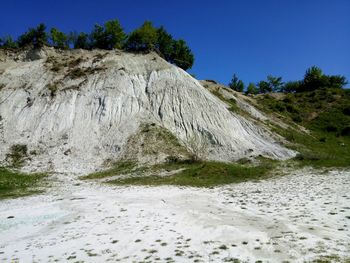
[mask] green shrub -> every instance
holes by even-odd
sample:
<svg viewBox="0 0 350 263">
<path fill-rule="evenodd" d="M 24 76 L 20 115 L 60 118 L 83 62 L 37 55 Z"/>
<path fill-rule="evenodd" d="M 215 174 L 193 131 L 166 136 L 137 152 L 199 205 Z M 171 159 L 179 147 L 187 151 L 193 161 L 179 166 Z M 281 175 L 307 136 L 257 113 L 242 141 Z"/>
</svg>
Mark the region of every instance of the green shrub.
<svg viewBox="0 0 350 263">
<path fill-rule="evenodd" d="M 0 48 L 7 49 L 17 49 L 18 47 L 18 43 L 16 41 L 15 42 L 11 36 L 6 36 L 2 38 L 0 38 Z"/>
<path fill-rule="evenodd" d="M 249 83 L 248 88 L 247 86 L 246 94 L 250 94 L 254 95 L 259 93 L 259 90 L 254 83 Z"/>
<path fill-rule="evenodd" d="M 90 41 L 89 36 L 87 33 L 82 32 L 80 33 L 72 33 L 70 37 L 70 38 L 73 43 L 74 50 L 75 49 L 91 49 L 92 47 L 92 45 Z"/>
<path fill-rule="evenodd" d="M 126 38 L 126 35 L 123 30 L 118 20 L 114 19 L 106 22 L 103 26 L 96 24 L 93 30 L 90 35 L 91 43 L 91 48 L 107 49 L 122 48 L 123 45 Z M 80 34 L 80 41 L 79 45 L 85 47 L 86 43 L 84 43 L 84 35 Z M 78 40 L 77 42 L 76 44 L 78 44 Z"/>
<path fill-rule="evenodd" d="M 126 49 L 130 51 L 149 51 L 154 50 L 158 39 L 157 30 L 150 21 L 146 21 L 141 27 L 132 32 L 129 36 L 127 41 L 125 45 Z"/>
<path fill-rule="evenodd" d="M 284 112 L 286 109 L 284 104 L 279 102 L 276 102 L 274 105 L 274 110 L 275 110 L 279 112 Z"/>
<path fill-rule="evenodd" d="M 286 106 L 285 106 L 287 111 L 290 113 L 297 113 L 295 114 L 299 113 L 299 110 L 294 106 L 290 104 L 286 104 Z"/>
<path fill-rule="evenodd" d="M 53 46 L 58 47 L 56 48 L 67 49 L 69 46 L 68 36 L 64 33 L 55 28 L 51 28 L 50 33 L 50 38 L 52 42 Z"/>
<path fill-rule="evenodd" d="M 236 74 L 234 74 L 229 84 L 229 87 L 234 90 L 238 92 L 243 92 L 244 88 L 244 82 L 238 78 Z"/>
</svg>

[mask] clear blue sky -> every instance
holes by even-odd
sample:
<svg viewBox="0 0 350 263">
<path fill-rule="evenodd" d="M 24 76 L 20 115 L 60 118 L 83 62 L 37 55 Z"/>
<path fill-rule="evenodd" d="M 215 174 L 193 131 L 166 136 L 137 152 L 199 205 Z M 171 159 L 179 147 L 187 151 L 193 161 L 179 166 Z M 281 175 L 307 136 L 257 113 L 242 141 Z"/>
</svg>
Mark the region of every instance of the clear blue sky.
<svg viewBox="0 0 350 263">
<path fill-rule="evenodd" d="M 95 23 L 102 23 L 109 19 L 118 18 L 126 31 L 130 32 L 146 20 L 152 20 L 156 26 L 164 25 L 174 37 L 185 39 L 193 51 L 196 59 L 194 67 L 189 71 L 201 79 L 214 79 L 227 84 L 234 72 L 245 82 L 256 82 L 264 78 L 269 74 L 280 76 L 285 80 L 301 79 L 307 67 L 314 65 L 321 67 L 328 74 L 343 74 L 350 82 L 350 0 L 218 0 L 214 1 L 204 0 L 191 1 L 179 0 L 174 1 L 156 0 L 143 1 L 139 0 L 124 1 L 110 0 L 10 0 L 1 2 L 0 36 L 8 34 L 15 36 L 43 21 L 49 28 L 54 26 L 66 32 L 74 30 L 89 32 Z"/>
</svg>

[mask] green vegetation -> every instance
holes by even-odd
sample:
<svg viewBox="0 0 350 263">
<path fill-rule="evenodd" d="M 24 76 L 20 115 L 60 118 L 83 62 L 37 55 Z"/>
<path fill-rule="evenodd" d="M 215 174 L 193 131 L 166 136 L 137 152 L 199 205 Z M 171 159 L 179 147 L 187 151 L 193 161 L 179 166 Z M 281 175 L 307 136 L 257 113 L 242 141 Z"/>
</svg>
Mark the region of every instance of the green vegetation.
<svg viewBox="0 0 350 263">
<path fill-rule="evenodd" d="M 135 167 L 136 169 L 136 162 L 132 161 L 121 161 L 114 164 L 113 164 L 111 168 L 104 171 L 98 172 L 93 173 L 86 176 L 83 176 L 79 178 L 84 180 L 89 179 L 100 179 L 112 176 L 130 173 Z"/>
<path fill-rule="evenodd" d="M 283 86 L 282 77 L 276 77 L 269 75 L 267 77 L 267 81 L 261 80 L 258 84 L 259 89 L 259 93 L 265 93 L 272 92 L 276 92 L 281 90 Z"/>
<path fill-rule="evenodd" d="M 174 40 L 173 45 L 173 51 L 171 57 L 170 62 L 185 70 L 189 69 L 193 66 L 194 60 L 194 56 L 184 39 L 179 39 L 181 40 Z"/>
<path fill-rule="evenodd" d="M 42 179 L 46 177 L 46 174 L 27 174 L 21 173 L 15 170 L 9 170 L 8 168 L 0 167 L 0 199 L 9 198 L 13 198 L 41 192 L 36 188 L 40 186 L 43 181 Z M 28 158 L 28 150 L 26 145 L 21 144 L 17 144 L 10 147 L 10 152 L 6 155 L 6 159 L 9 163 L 11 167 L 15 168 L 19 168 L 23 165 L 26 158 Z M 35 150 L 30 153 L 35 155 Z"/>
<path fill-rule="evenodd" d="M 300 152 L 296 159 L 299 163 L 308 165 L 329 167 L 333 166 L 342 167 L 350 165 L 350 136 L 349 132 L 350 128 L 350 90 L 346 90 L 337 88 L 327 88 L 307 92 L 284 94 L 280 96 L 267 95 L 261 95 L 257 98 L 260 109 L 266 112 L 277 115 L 282 121 L 290 124 L 293 128 L 283 129 L 280 127 L 275 126 L 275 131 L 291 142 L 290 147 Z M 309 134 L 299 129 L 298 125 L 305 127 L 311 132 Z"/>
<path fill-rule="evenodd" d="M 324 75 L 321 69 L 315 66 L 310 67 L 312 68 L 307 69 L 303 80 L 299 88 L 295 90 L 296 92 L 311 91 L 324 88 L 340 88 L 345 87 L 343 86 L 347 84 L 347 82 L 344 76 L 334 75 Z"/>
<path fill-rule="evenodd" d="M 302 84 L 302 81 L 298 80 L 296 81 L 290 81 L 285 83 L 281 91 L 288 93 L 290 93 L 294 92 L 299 89 L 299 88 Z"/>
<path fill-rule="evenodd" d="M 254 95 L 259 93 L 259 90 L 254 83 L 249 83 L 248 88 L 247 86 L 246 94 L 254 94 Z"/>
<path fill-rule="evenodd" d="M 108 49 L 108 50 L 116 48 L 122 48 L 124 42 L 127 37 L 122 28 L 118 20 L 116 19 L 108 21 L 102 26 L 98 24 L 95 25 L 93 30 L 90 35 L 91 41 L 90 45 L 92 47 L 90 48 Z"/>
<path fill-rule="evenodd" d="M 131 177 L 123 179 L 110 181 L 108 183 L 120 185 L 173 185 L 199 187 L 212 187 L 224 184 L 237 183 L 252 180 L 257 180 L 265 178 L 268 176 L 268 172 L 272 169 L 273 165 L 248 166 L 236 164 L 205 161 L 201 161 L 199 162 L 187 162 L 167 163 L 154 166 L 150 168 L 154 175 L 141 177 Z M 179 170 L 179 172 L 173 175 L 167 176 L 160 176 L 159 173 L 162 170 L 170 171 L 175 170 Z"/>
<path fill-rule="evenodd" d="M 284 93 L 272 93 L 262 94 L 255 96 L 256 102 L 255 106 L 262 111 L 288 125 L 287 127 L 283 125 L 278 125 L 276 121 L 268 123 L 271 129 L 286 139 L 285 146 L 299 152 L 296 158 L 290 162 L 293 165 L 306 165 L 318 168 L 327 167 L 350 167 L 350 90 L 337 87 L 329 88 L 325 87 L 311 91 Z M 217 97 L 229 105 L 229 110 L 245 116 L 246 113 L 238 107 L 233 99 L 228 99 L 223 96 L 217 88 L 209 90 Z M 280 78 L 276 78 L 276 83 L 282 82 Z M 252 90 L 256 86 L 252 84 Z M 273 76 L 270 80 L 275 80 Z"/>
<path fill-rule="evenodd" d="M 320 68 L 313 66 L 306 70 L 303 80 L 292 81 L 286 82 L 287 83 L 282 82 L 282 77 L 276 77 L 269 75 L 267 76 L 267 80 L 263 80 L 257 83 L 258 89 L 258 93 L 284 92 L 287 93 L 296 93 L 312 91 L 331 88 L 334 89 L 339 89 L 343 88 L 347 83 L 346 77 L 339 75 L 325 75 Z M 251 88 L 246 90 L 246 94 L 256 94 L 256 89 Z"/>
<path fill-rule="evenodd" d="M 303 132 L 290 129 L 285 130 L 280 128 L 274 130 L 279 134 L 286 137 L 292 144 L 287 146 L 298 151 L 300 153 L 295 158 L 298 164 L 304 166 L 304 165 L 316 167 L 348 167 L 350 163 L 350 138 L 338 137 L 328 134 L 317 132 L 311 132 L 310 135 Z"/>
<path fill-rule="evenodd" d="M 159 51 L 167 61 L 171 61 L 174 57 L 174 49 L 173 44 L 174 46 L 174 41 L 173 37 L 169 34 L 163 26 L 161 26 L 161 27 L 157 29 L 157 33 L 158 37 L 157 42 L 157 48 Z"/>
<path fill-rule="evenodd" d="M 236 74 L 234 74 L 229 84 L 229 87 L 234 90 L 239 92 L 243 92 L 244 88 L 244 82 L 238 78 Z"/>
<path fill-rule="evenodd" d="M 48 39 L 48 35 L 46 32 L 46 26 L 42 23 L 35 28 L 31 28 L 26 32 L 19 37 L 17 41 L 19 47 L 23 47 L 28 45 L 31 44 L 35 47 L 41 47 L 45 45 L 47 43 Z"/>
<path fill-rule="evenodd" d="M 271 113 L 275 112 L 285 117 L 287 121 L 294 121 L 312 130 L 332 133 L 340 137 L 344 131 L 350 124 L 350 90 L 338 89 L 322 89 L 310 92 L 285 94 L 280 96 L 265 95 L 257 97 L 259 103 L 262 109 Z"/>
<path fill-rule="evenodd" d="M 146 21 L 142 26 L 131 33 L 128 38 L 125 45 L 125 49 L 129 51 L 139 51 L 146 52 L 150 51 L 155 50 L 160 53 L 161 56 L 169 62 L 175 64 L 185 70 L 191 68 L 194 62 L 194 57 L 191 51 L 184 40 L 174 40 L 172 36 L 168 34 L 164 27 L 156 28 L 153 25 L 150 21 Z"/>
<path fill-rule="evenodd" d="M 126 149 L 126 153 L 125 160 L 116 162 L 107 170 L 90 174 L 79 178 L 84 180 L 89 179 L 102 179 L 114 176 L 123 175 L 128 175 L 122 179 L 117 179 L 107 182 L 112 184 L 125 185 L 175 185 L 201 187 L 210 187 L 223 184 L 236 183 L 251 180 L 255 180 L 267 177 L 269 172 L 276 163 L 271 160 L 260 159 L 260 165 L 256 166 L 251 165 L 249 161 L 236 164 L 219 162 L 205 161 L 201 160 L 200 156 L 194 156 L 197 154 L 196 149 L 202 152 L 206 150 L 203 147 L 191 146 L 191 154 L 182 146 L 174 135 L 167 130 L 154 124 L 147 124 L 142 127 L 139 133 L 130 138 L 127 145 L 130 145 L 130 149 Z M 132 158 L 139 154 L 146 156 L 160 153 L 168 155 L 164 163 L 150 166 L 137 166 L 137 161 L 131 161 Z M 141 141 L 142 145 L 138 145 Z"/>
<path fill-rule="evenodd" d="M 10 170 L 6 169 L 7 168 L 0 167 L 0 199 L 13 198 L 39 193 L 41 192 L 38 187 L 42 186 L 43 180 L 47 175 L 45 174 L 25 174 Z"/>
<path fill-rule="evenodd" d="M 89 35 L 86 33 L 82 32 L 78 34 L 77 33 L 73 33 L 72 32 L 71 37 L 73 44 L 73 48 L 76 49 L 88 49 L 90 48 L 89 41 Z"/>
<path fill-rule="evenodd" d="M 14 49 L 21 48 L 32 45 L 35 49 L 46 45 L 61 49 L 75 48 L 88 49 L 102 49 L 111 50 L 116 48 L 132 52 L 146 52 L 155 51 L 161 56 L 169 62 L 174 64 L 186 70 L 192 67 L 194 62 L 194 55 L 183 39 L 176 40 L 167 32 L 164 27 L 157 28 L 153 26 L 152 22 L 148 21 L 144 22 L 143 25 L 127 35 L 124 31 L 118 20 L 114 19 L 106 22 L 102 25 L 96 24 L 90 34 L 73 32 L 66 34 L 56 28 L 52 28 L 48 34 L 46 31 L 46 26 L 42 23 L 35 28 L 30 28 L 15 41 L 10 35 L 0 39 L 0 48 L 9 49 Z"/>
<path fill-rule="evenodd" d="M 69 40 L 68 36 L 64 33 L 55 28 L 53 28 L 50 30 L 51 42 L 52 40 L 52 45 L 58 48 L 65 49 L 67 49 L 69 46 Z"/>
<path fill-rule="evenodd" d="M 11 36 L 6 36 L 2 38 L 0 38 L 0 47 L 1 47 L 5 49 L 14 49 L 18 48 L 18 45 L 16 41 L 15 42 Z"/>
<path fill-rule="evenodd" d="M 157 30 L 150 21 L 146 21 L 142 26 L 131 33 L 126 43 L 126 49 L 132 51 L 149 51 L 154 50 L 158 37 Z"/>
</svg>

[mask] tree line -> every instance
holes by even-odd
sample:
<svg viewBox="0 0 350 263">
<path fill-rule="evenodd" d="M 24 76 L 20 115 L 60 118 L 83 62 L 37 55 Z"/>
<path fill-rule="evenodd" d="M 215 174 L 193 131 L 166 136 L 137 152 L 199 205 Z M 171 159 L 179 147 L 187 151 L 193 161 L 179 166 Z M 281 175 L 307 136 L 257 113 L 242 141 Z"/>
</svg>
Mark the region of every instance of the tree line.
<svg viewBox="0 0 350 263">
<path fill-rule="evenodd" d="M 348 83 L 345 77 L 340 75 L 325 75 L 321 69 L 316 66 L 312 66 L 306 70 L 304 77 L 302 80 L 283 82 L 281 77 L 277 77 L 270 75 L 268 75 L 266 80 L 259 81 L 257 84 L 253 83 L 249 83 L 246 88 L 243 81 L 238 78 L 236 74 L 233 75 L 232 79 L 229 84 L 230 88 L 236 91 L 241 92 L 245 91 L 246 94 L 257 94 L 275 92 L 281 92 L 290 93 L 312 91 L 319 89 L 330 88 L 344 88 L 347 83 Z"/>
<path fill-rule="evenodd" d="M 120 49 L 132 52 L 146 52 L 155 51 L 169 62 L 178 66 L 185 70 L 191 68 L 194 62 L 194 56 L 191 50 L 183 39 L 176 40 L 166 30 L 163 26 L 157 28 L 153 26 L 152 22 L 148 21 L 144 22 L 140 27 L 128 34 L 126 34 L 118 20 L 114 19 L 106 22 L 102 25 L 96 24 L 90 33 L 80 32 L 81 33 L 73 32 L 67 34 L 56 28 L 51 28 L 48 32 L 45 24 L 41 23 L 37 27 L 29 29 L 15 40 L 10 36 L 0 38 L 0 48 L 9 49 L 16 49 L 25 47 L 31 45 L 36 48 L 47 46 L 52 46 L 61 49 L 71 49 L 69 48 L 90 50 L 95 49 L 107 49 L 105 50 Z"/>
</svg>

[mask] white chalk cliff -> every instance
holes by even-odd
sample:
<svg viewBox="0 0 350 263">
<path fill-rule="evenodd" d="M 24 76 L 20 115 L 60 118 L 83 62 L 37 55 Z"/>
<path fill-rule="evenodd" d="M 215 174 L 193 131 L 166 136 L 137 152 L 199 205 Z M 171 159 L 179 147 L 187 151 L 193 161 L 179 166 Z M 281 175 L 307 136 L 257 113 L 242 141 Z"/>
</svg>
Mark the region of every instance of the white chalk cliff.
<svg viewBox="0 0 350 263">
<path fill-rule="evenodd" d="M 27 145 L 29 154 L 25 166 L 32 170 L 49 170 L 82 173 L 101 168 L 106 160 L 117 160 L 123 156 L 129 138 L 136 135 L 144 123 L 153 123 L 168 130 L 186 147 L 195 136 L 207 143 L 207 159 L 232 161 L 245 157 L 264 156 L 277 159 L 286 159 L 293 156 L 294 152 L 283 147 L 277 143 L 271 134 L 261 127 L 240 115 L 229 111 L 227 105 L 202 86 L 198 81 L 179 68 L 166 62 L 156 54 L 135 54 L 118 51 L 85 50 L 59 51 L 48 47 L 41 50 L 30 50 L 18 52 L 0 51 L 0 163 L 6 163 L 6 157 L 12 145 L 21 144 Z"/>
</svg>

